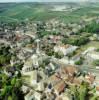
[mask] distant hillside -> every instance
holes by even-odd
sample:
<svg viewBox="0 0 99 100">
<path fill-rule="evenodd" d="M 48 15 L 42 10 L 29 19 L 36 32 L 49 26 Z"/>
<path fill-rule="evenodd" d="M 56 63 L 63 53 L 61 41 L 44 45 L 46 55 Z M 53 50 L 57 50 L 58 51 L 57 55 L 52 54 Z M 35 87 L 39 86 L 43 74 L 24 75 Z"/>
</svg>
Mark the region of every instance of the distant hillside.
<svg viewBox="0 0 99 100">
<path fill-rule="evenodd" d="M 28 19 L 37 21 L 42 20 L 48 20 L 53 18 L 58 19 L 62 21 L 69 22 L 79 21 L 80 20 L 82 16 L 98 16 L 99 14 L 99 4 L 83 4 L 67 3 L 68 4 L 62 3 L 58 4 L 54 3 L 49 4 L 47 3 L 40 3 L 42 4 L 34 3 L 13 3 L 9 4 L 5 3 L 7 4 L 0 4 L 0 21 L 5 21 L 9 22 L 14 21 L 20 21 Z M 60 6 L 65 5 L 67 7 L 67 11 L 51 11 L 51 9 L 52 9 L 57 5 L 62 5 Z M 77 8 L 76 10 L 72 10 L 72 11 L 70 10 L 75 8 Z"/>
</svg>

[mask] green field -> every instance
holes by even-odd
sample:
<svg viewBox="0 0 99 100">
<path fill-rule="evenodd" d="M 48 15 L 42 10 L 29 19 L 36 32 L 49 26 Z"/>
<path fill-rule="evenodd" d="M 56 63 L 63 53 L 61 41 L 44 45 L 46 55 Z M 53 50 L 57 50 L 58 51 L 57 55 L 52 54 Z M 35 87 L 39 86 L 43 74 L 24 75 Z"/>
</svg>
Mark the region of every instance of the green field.
<svg viewBox="0 0 99 100">
<path fill-rule="evenodd" d="M 82 50 L 86 50 L 87 48 L 92 47 L 99 48 L 99 42 L 97 41 L 91 41 L 85 45 L 81 47 Z"/>
<path fill-rule="evenodd" d="M 53 5 L 49 4 L 51 5 L 45 4 L 38 4 L 26 3 L 22 4 L 23 3 L 19 4 L 13 4 L 9 6 L 6 3 L 6 7 L 5 5 L 2 7 L 1 6 L 3 4 L 0 4 L 0 9 L 1 7 L 2 9 L 0 11 L 0 21 L 5 21 L 9 22 L 16 21 L 21 21 L 27 19 L 27 18 L 31 20 L 37 21 L 41 21 L 44 20 L 42 21 L 48 20 L 53 18 L 58 19 L 67 23 L 70 22 L 77 22 L 81 20 L 82 16 L 92 17 L 94 16 L 98 16 L 99 14 L 99 6 L 98 6 L 99 4 L 95 4 L 92 6 L 91 7 L 89 3 L 89 5 L 85 5 L 81 6 L 82 7 L 78 9 L 71 12 L 69 11 L 52 11 L 49 9 L 53 8 Z M 74 4 L 75 7 L 78 5 Z"/>
</svg>

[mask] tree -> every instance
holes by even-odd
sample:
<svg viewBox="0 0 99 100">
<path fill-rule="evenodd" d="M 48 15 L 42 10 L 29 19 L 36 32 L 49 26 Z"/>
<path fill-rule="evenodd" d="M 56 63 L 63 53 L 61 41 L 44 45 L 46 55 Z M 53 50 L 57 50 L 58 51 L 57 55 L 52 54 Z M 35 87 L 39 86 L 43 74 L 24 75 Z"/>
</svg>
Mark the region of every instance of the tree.
<svg viewBox="0 0 99 100">
<path fill-rule="evenodd" d="M 0 91 L 0 100 L 9 100 L 7 99 L 12 100 L 19 100 L 21 97 L 21 100 L 25 100 L 23 98 L 23 95 L 20 89 L 22 85 L 22 81 L 19 79 L 21 78 L 16 76 L 16 78 L 14 74 L 14 77 L 10 77 L 10 78 L 5 74 L 4 73 L 0 75 L 0 79 L 2 80 L 0 85 L 0 89 L 3 91 Z"/>
<path fill-rule="evenodd" d="M 82 37 L 77 38 L 79 37 L 75 38 L 72 38 L 64 39 L 61 41 L 65 44 L 69 44 L 79 46 L 86 44 L 88 41 L 89 43 L 89 38 L 85 36 L 80 36 Z"/>
<path fill-rule="evenodd" d="M 83 60 L 81 59 L 77 61 L 74 63 L 77 65 L 82 65 L 83 64 Z"/>
<path fill-rule="evenodd" d="M 8 47 L 2 46 L 0 49 L 0 65 L 8 64 L 10 61 L 11 57 L 11 53 L 9 52 L 10 48 L 8 45 Z"/>
<path fill-rule="evenodd" d="M 88 93 L 88 85 L 84 82 L 80 85 L 79 92 L 79 100 L 85 100 Z"/>
<path fill-rule="evenodd" d="M 71 93 L 73 96 L 74 100 L 79 100 L 79 93 L 77 87 L 78 86 L 72 86 L 70 87 Z"/>
<path fill-rule="evenodd" d="M 98 100 L 99 96 L 95 95 L 91 97 L 90 100 Z"/>
<path fill-rule="evenodd" d="M 93 60 L 93 65 L 98 66 L 99 66 L 99 60 L 95 60 L 94 62 Z"/>
<path fill-rule="evenodd" d="M 6 63 L 6 59 L 2 54 L 0 57 L 0 64 L 2 65 Z"/>
<path fill-rule="evenodd" d="M 46 54 L 49 56 L 53 56 L 54 55 L 54 51 L 53 50 L 50 50 L 46 51 Z"/>
<path fill-rule="evenodd" d="M 8 96 L 8 100 L 13 100 L 12 97 L 13 96 Z"/>
<path fill-rule="evenodd" d="M 86 32 L 91 33 L 95 33 L 99 34 L 99 23 L 93 22 L 91 23 L 87 25 L 86 24 L 86 28 L 85 26 L 84 28 L 79 31 L 81 32 Z"/>
<path fill-rule="evenodd" d="M 13 87 L 16 83 L 16 78 L 15 77 L 11 79 L 11 84 Z"/>
<path fill-rule="evenodd" d="M 56 52 L 54 53 L 55 57 L 60 59 L 64 56 L 62 52 Z"/>
<path fill-rule="evenodd" d="M 7 84 L 8 80 L 7 82 L 8 79 L 8 76 L 4 74 L 1 74 L 2 80 L 2 85 L 3 85 Z"/>
<path fill-rule="evenodd" d="M 74 100 L 86 100 L 86 97 L 88 93 L 88 84 L 85 82 L 81 82 L 83 83 L 79 86 L 75 86 L 75 85 L 70 87 L 71 92 L 72 96 L 73 94 Z"/>
</svg>

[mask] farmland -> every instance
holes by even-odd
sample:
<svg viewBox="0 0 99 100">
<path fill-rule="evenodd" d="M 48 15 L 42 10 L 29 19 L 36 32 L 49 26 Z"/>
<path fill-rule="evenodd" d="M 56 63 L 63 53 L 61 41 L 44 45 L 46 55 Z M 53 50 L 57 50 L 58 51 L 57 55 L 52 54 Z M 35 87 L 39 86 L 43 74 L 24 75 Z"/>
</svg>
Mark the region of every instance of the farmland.
<svg viewBox="0 0 99 100">
<path fill-rule="evenodd" d="M 91 4 L 85 4 L 81 5 L 75 4 L 60 4 L 60 5 L 56 3 L 57 4 L 50 4 L 48 5 L 47 3 L 43 4 L 33 3 L 25 3 L 15 4 L 11 3 L 13 4 L 4 4 L 2 5 L 1 3 L 0 8 L 1 8 L 0 11 L 0 21 L 8 21 L 6 22 L 15 21 L 22 21 L 27 19 L 35 21 L 39 21 L 44 20 L 42 21 L 53 19 L 58 19 L 58 20 L 66 22 L 66 23 L 71 22 L 78 22 L 83 16 L 92 17 L 99 15 L 98 9 L 99 11 L 98 3 L 97 5 Z M 53 11 L 51 10 L 56 8 L 53 7 L 55 7 L 59 6 L 60 8 L 59 12 L 57 9 L 56 12 L 54 9 Z M 64 6 L 64 10 L 61 9 L 62 6 Z M 89 6 L 92 5 L 94 6 Z M 65 7 L 66 5 L 66 9 Z"/>
</svg>

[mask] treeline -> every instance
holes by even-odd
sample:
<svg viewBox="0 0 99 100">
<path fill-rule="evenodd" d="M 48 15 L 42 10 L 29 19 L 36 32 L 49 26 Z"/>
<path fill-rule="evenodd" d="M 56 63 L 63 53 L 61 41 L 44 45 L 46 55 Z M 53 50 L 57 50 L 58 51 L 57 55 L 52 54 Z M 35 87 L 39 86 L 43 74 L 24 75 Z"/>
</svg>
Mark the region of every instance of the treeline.
<svg viewBox="0 0 99 100">
<path fill-rule="evenodd" d="M 86 27 L 80 30 L 80 34 L 81 32 L 94 33 L 99 34 L 99 23 L 95 22 L 90 23 L 92 24 L 86 25 Z"/>
<path fill-rule="evenodd" d="M 0 100 L 24 100 L 24 98 L 22 97 L 24 97 L 22 92 L 20 91 L 22 84 L 22 83 L 19 77 L 16 76 L 12 77 L 8 77 L 8 76 L 4 74 L 0 74 L 0 86 L 1 84 L 0 91 Z"/>
<path fill-rule="evenodd" d="M 11 55 L 10 51 L 9 53 L 10 47 L 9 46 L 5 47 L 6 46 L 2 46 L 1 48 L 0 46 L 0 64 L 1 66 L 5 64 L 10 63 Z"/>
<path fill-rule="evenodd" d="M 67 38 L 68 39 L 64 38 L 62 42 L 65 44 L 69 44 L 79 46 L 83 45 L 89 42 L 89 38 L 84 36 L 82 36 L 78 38 L 69 38 L 71 39 Z"/>
<path fill-rule="evenodd" d="M 21 74 L 20 70 L 23 66 L 23 64 L 19 63 L 20 64 L 15 64 L 12 68 L 10 65 L 10 60 L 13 55 L 12 54 L 11 52 L 10 54 L 10 46 L 0 45 L 0 100 L 24 100 L 22 91 L 21 90 L 22 82 L 20 78 L 21 78 Z M 4 69 L 6 72 L 6 73 L 3 71 Z"/>
</svg>

